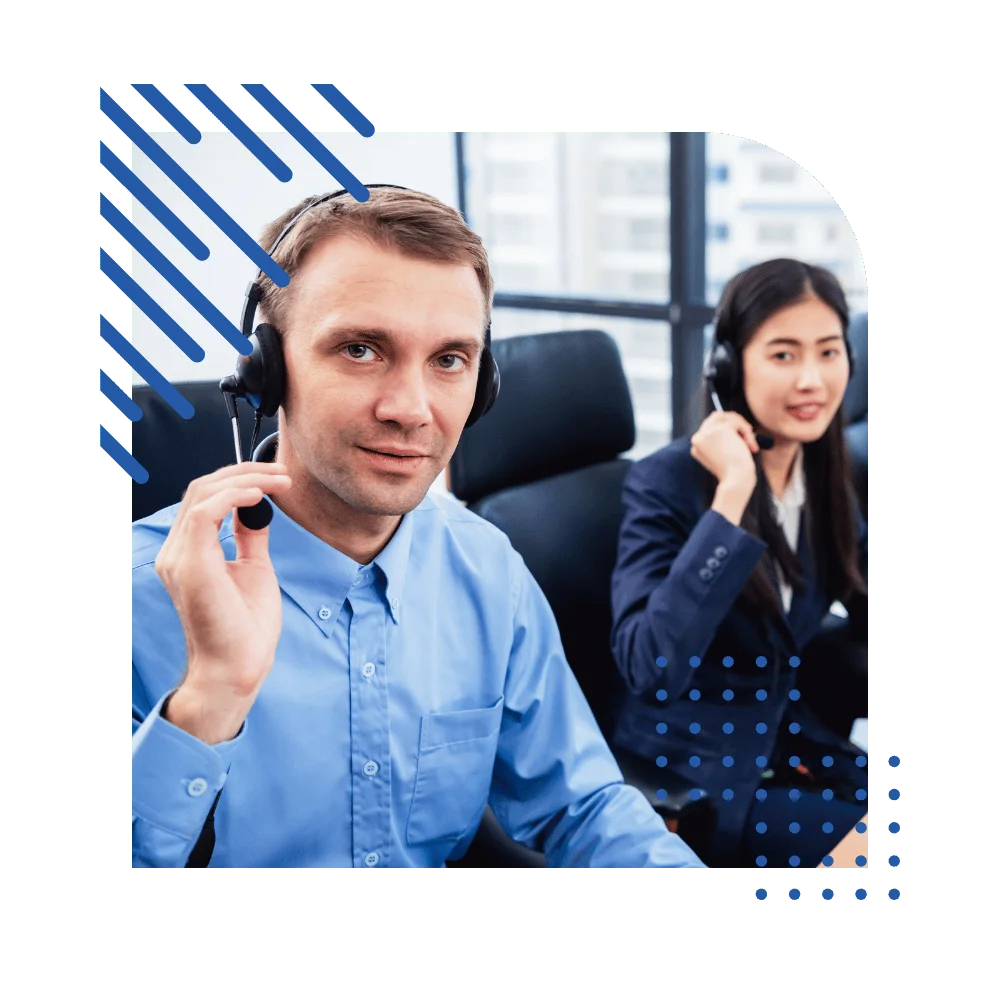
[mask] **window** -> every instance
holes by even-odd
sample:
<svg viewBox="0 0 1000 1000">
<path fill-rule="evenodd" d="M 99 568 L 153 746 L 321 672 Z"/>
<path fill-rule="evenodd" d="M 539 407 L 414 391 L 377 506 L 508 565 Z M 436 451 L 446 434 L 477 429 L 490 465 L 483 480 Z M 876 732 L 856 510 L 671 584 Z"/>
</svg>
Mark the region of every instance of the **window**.
<svg viewBox="0 0 1000 1000">
<path fill-rule="evenodd" d="M 726 281 L 745 266 L 777 256 L 792 256 L 810 263 L 829 267 L 842 280 L 852 313 L 867 309 L 867 286 L 860 250 L 849 223 L 830 193 L 805 169 L 781 153 L 759 143 L 720 133 L 707 133 L 707 160 L 730 164 L 728 185 L 706 184 L 707 212 L 716 225 L 727 224 L 730 236 L 725 242 L 713 238 L 709 230 L 706 251 L 706 287 L 708 303 L 715 303 Z"/>
<path fill-rule="evenodd" d="M 758 225 L 757 240 L 760 245 L 775 244 L 791 244 L 795 242 L 795 225 L 790 223 L 781 223 L 765 222 Z"/>
<path fill-rule="evenodd" d="M 779 256 L 791 256 L 832 269 L 844 285 L 852 312 L 867 309 L 867 289 L 861 255 L 850 226 L 834 199 L 810 173 L 779 152 L 752 140 L 718 133 L 462 133 L 457 136 L 461 205 L 471 225 L 484 238 L 496 279 L 495 336 L 589 327 L 608 330 L 620 346 L 637 414 L 639 433 L 635 454 L 642 454 L 697 426 L 701 352 L 718 298 L 728 279 L 751 264 Z"/>
<path fill-rule="evenodd" d="M 661 133 L 465 133 L 463 138 L 466 217 L 485 241 L 499 290 L 513 292 L 545 292 L 556 295 L 645 297 L 647 288 L 656 287 L 656 298 L 664 301 L 668 285 L 667 136 Z"/>
</svg>

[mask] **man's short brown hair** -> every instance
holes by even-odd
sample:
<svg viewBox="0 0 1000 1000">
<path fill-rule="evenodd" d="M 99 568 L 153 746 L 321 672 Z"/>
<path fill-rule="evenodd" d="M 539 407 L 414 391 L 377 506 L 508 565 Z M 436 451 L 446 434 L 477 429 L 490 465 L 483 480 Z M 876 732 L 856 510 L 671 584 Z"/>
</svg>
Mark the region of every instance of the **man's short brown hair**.
<svg viewBox="0 0 1000 1000">
<path fill-rule="evenodd" d="M 368 239 L 376 246 L 422 260 L 472 266 L 476 273 L 484 296 L 484 316 L 489 319 L 494 287 L 486 252 L 481 240 L 468 226 L 459 212 L 430 195 L 405 189 L 373 187 L 366 202 L 357 202 L 349 193 L 332 198 L 307 212 L 281 242 L 273 256 L 275 261 L 293 278 L 309 250 L 321 240 L 334 236 L 350 235 Z M 281 331 L 294 283 L 281 289 L 264 274 L 256 281 L 260 291 L 259 314 Z M 268 251 L 287 224 L 313 200 L 315 196 L 304 200 L 270 223 L 261 234 L 260 245 Z"/>
</svg>

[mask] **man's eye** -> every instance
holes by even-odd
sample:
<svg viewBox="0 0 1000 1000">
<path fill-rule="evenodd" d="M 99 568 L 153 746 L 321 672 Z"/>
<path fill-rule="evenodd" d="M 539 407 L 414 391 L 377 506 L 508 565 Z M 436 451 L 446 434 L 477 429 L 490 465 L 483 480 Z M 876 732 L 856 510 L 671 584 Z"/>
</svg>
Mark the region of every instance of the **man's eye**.
<svg viewBox="0 0 1000 1000">
<path fill-rule="evenodd" d="M 839 348 L 830 348 L 824 351 L 824 356 L 832 358 L 838 357 L 841 353 Z"/>
<path fill-rule="evenodd" d="M 449 371 L 454 371 L 461 370 L 465 363 L 461 356 L 454 354 L 447 354 L 442 356 L 438 360 L 439 366 Z"/>
<path fill-rule="evenodd" d="M 361 344 L 351 344 L 344 348 L 347 354 L 351 359 L 360 361 L 369 360 L 373 353 L 367 345 Z"/>
<path fill-rule="evenodd" d="M 783 361 L 788 360 L 792 358 L 791 352 L 787 351 L 781 351 L 776 353 L 771 357 L 775 360 Z"/>
</svg>

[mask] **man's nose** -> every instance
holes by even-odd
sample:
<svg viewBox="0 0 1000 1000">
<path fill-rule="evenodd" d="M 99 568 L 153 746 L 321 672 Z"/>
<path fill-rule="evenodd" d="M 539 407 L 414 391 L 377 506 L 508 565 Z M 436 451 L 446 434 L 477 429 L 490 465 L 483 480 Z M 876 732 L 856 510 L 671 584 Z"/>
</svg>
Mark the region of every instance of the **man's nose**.
<svg viewBox="0 0 1000 1000">
<path fill-rule="evenodd" d="M 381 391 L 375 407 L 375 413 L 378 420 L 386 422 L 395 422 L 406 428 L 414 428 L 429 423 L 432 418 L 426 383 L 424 366 L 402 366 L 387 375 L 381 387 Z"/>
</svg>

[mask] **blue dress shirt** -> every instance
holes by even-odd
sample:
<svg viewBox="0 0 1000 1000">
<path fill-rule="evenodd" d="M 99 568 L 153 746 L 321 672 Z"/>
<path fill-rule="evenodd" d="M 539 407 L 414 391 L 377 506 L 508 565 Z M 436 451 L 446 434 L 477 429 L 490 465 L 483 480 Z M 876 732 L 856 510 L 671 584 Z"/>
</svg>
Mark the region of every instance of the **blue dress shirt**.
<svg viewBox="0 0 1000 1000">
<path fill-rule="evenodd" d="M 440 866 L 465 852 L 488 802 L 512 838 L 546 854 L 550 866 L 603 867 L 701 867 L 698 858 L 667 828 L 639 791 L 625 785 L 564 656 L 556 624 L 545 598 L 506 536 L 446 496 L 431 494 L 403 519 L 390 542 L 370 565 L 360 566 L 275 509 L 268 548 L 282 592 L 283 625 L 274 664 L 238 736 L 212 747 L 170 724 L 160 713 L 163 700 L 182 680 L 187 652 L 180 620 L 152 565 L 178 510 L 170 507 L 133 525 L 133 867 L 184 867 L 216 798 L 214 866 L 330 867 Z M 230 517 L 219 532 L 228 559 L 236 556 Z"/>
</svg>

